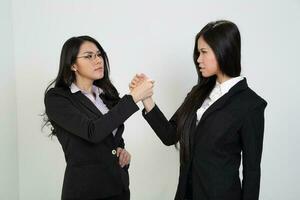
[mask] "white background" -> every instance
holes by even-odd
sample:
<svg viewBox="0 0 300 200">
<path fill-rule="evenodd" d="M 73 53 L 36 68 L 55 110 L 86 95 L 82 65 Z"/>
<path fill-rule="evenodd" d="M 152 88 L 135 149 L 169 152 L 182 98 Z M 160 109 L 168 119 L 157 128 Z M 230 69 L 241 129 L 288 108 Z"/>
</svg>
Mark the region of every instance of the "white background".
<svg viewBox="0 0 300 200">
<path fill-rule="evenodd" d="M 189 90 L 198 81 L 192 58 L 194 38 L 203 26 L 212 20 L 227 19 L 236 23 L 240 29 L 242 40 L 242 75 L 246 77 L 251 88 L 268 101 L 262 164 L 261 192 L 260 200 L 300 200 L 299 168 L 300 134 L 298 126 L 300 93 L 299 84 L 300 0 L 274 1 L 262 1 L 258 0 L 248 1 L 195 1 L 157 0 L 145 1 L 125 0 L 121 1 L 87 0 L 54 0 L 50 1 L 34 0 L 1 0 L 0 7 L 1 32 L 0 67 L 0 118 L 0 200 L 53 200 L 60 199 L 65 162 L 61 147 L 56 138 L 48 139 L 49 129 L 41 130 L 42 118 L 38 115 L 44 111 L 43 96 L 46 86 L 57 75 L 60 52 L 63 43 L 72 36 L 89 35 L 96 38 L 108 53 L 111 66 L 111 78 L 121 95 L 128 93 L 128 84 L 135 73 L 144 72 L 155 80 L 155 100 L 168 118 L 175 112 Z M 173 199 L 177 185 L 179 160 L 177 152 L 174 147 L 165 147 L 158 139 L 138 111 L 127 121 L 124 136 L 127 149 L 132 153 L 132 162 L 130 170 L 132 200 L 168 200 Z"/>
</svg>

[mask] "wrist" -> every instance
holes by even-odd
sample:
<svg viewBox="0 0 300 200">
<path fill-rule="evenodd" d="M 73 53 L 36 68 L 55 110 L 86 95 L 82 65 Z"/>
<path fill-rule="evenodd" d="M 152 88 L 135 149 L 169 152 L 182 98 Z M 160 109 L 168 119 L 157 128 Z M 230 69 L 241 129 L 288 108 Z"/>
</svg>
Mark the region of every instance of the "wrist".
<svg viewBox="0 0 300 200">
<path fill-rule="evenodd" d="M 146 111 L 147 112 L 151 111 L 155 105 L 154 101 L 153 101 L 152 97 L 147 97 L 149 98 L 145 98 L 142 102 Z"/>
<path fill-rule="evenodd" d="M 133 92 L 131 92 L 128 94 L 132 96 L 134 102 L 137 103 L 139 101 L 136 94 L 132 91 Z"/>
</svg>

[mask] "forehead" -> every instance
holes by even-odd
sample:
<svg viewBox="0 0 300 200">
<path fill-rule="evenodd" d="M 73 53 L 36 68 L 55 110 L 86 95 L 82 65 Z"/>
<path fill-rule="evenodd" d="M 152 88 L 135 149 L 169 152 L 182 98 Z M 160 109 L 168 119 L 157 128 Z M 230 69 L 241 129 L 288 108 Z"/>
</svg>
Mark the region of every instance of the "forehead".
<svg viewBox="0 0 300 200">
<path fill-rule="evenodd" d="M 88 52 L 98 52 L 99 50 L 95 44 L 91 42 L 87 41 L 85 41 L 85 43 L 84 41 L 80 47 L 80 51 L 81 53 Z"/>
<path fill-rule="evenodd" d="M 209 48 L 209 46 L 205 41 L 202 36 L 198 39 L 198 43 L 197 41 L 198 45 L 198 47 L 199 49 L 204 48 Z"/>
</svg>

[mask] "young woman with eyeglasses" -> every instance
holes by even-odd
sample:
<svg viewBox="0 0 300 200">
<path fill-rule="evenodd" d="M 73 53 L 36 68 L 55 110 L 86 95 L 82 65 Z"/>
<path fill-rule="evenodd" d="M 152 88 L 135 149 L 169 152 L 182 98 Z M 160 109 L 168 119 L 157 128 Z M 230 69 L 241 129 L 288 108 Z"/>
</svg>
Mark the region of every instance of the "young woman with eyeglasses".
<svg viewBox="0 0 300 200">
<path fill-rule="evenodd" d="M 137 88 L 126 95 L 120 98 L 118 92 L 109 79 L 109 64 L 107 56 L 104 50 L 96 40 L 88 36 L 82 36 L 78 37 L 73 37 L 66 41 L 62 48 L 58 74 L 55 80 L 47 87 L 44 99 L 47 117 L 46 124 L 49 123 L 53 126 L 52 134 L 57 137 L 61 145 L 65 155 L 66 165 L 62 191 L 62 199 L 90 199 L 113 200 L 130 200 L 128 167 L 130 162 L 131 157 L 124 147 L 124 142 L 122 135 L 124 128 L 123 123 L 134 113 L 139 109 L 136 103 L 152 95 L 153 81 L 146 81 Z M 48 89 L 53 85 L 52 89 Z"/>
</svg>

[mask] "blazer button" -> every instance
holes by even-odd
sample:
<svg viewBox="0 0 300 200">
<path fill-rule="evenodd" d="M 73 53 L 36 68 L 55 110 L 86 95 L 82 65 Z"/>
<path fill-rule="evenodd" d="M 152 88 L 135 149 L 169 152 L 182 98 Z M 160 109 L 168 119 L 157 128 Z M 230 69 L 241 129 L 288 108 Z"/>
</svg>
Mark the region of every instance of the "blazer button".
<svg viewBox="0 0 300 200">
<path fill-rule="evenodd" d="M 113 155 L 117 155 L 115 154 L 117 153 L 115 149 L 113 149 L 112 152 Z"/>
</svg>

